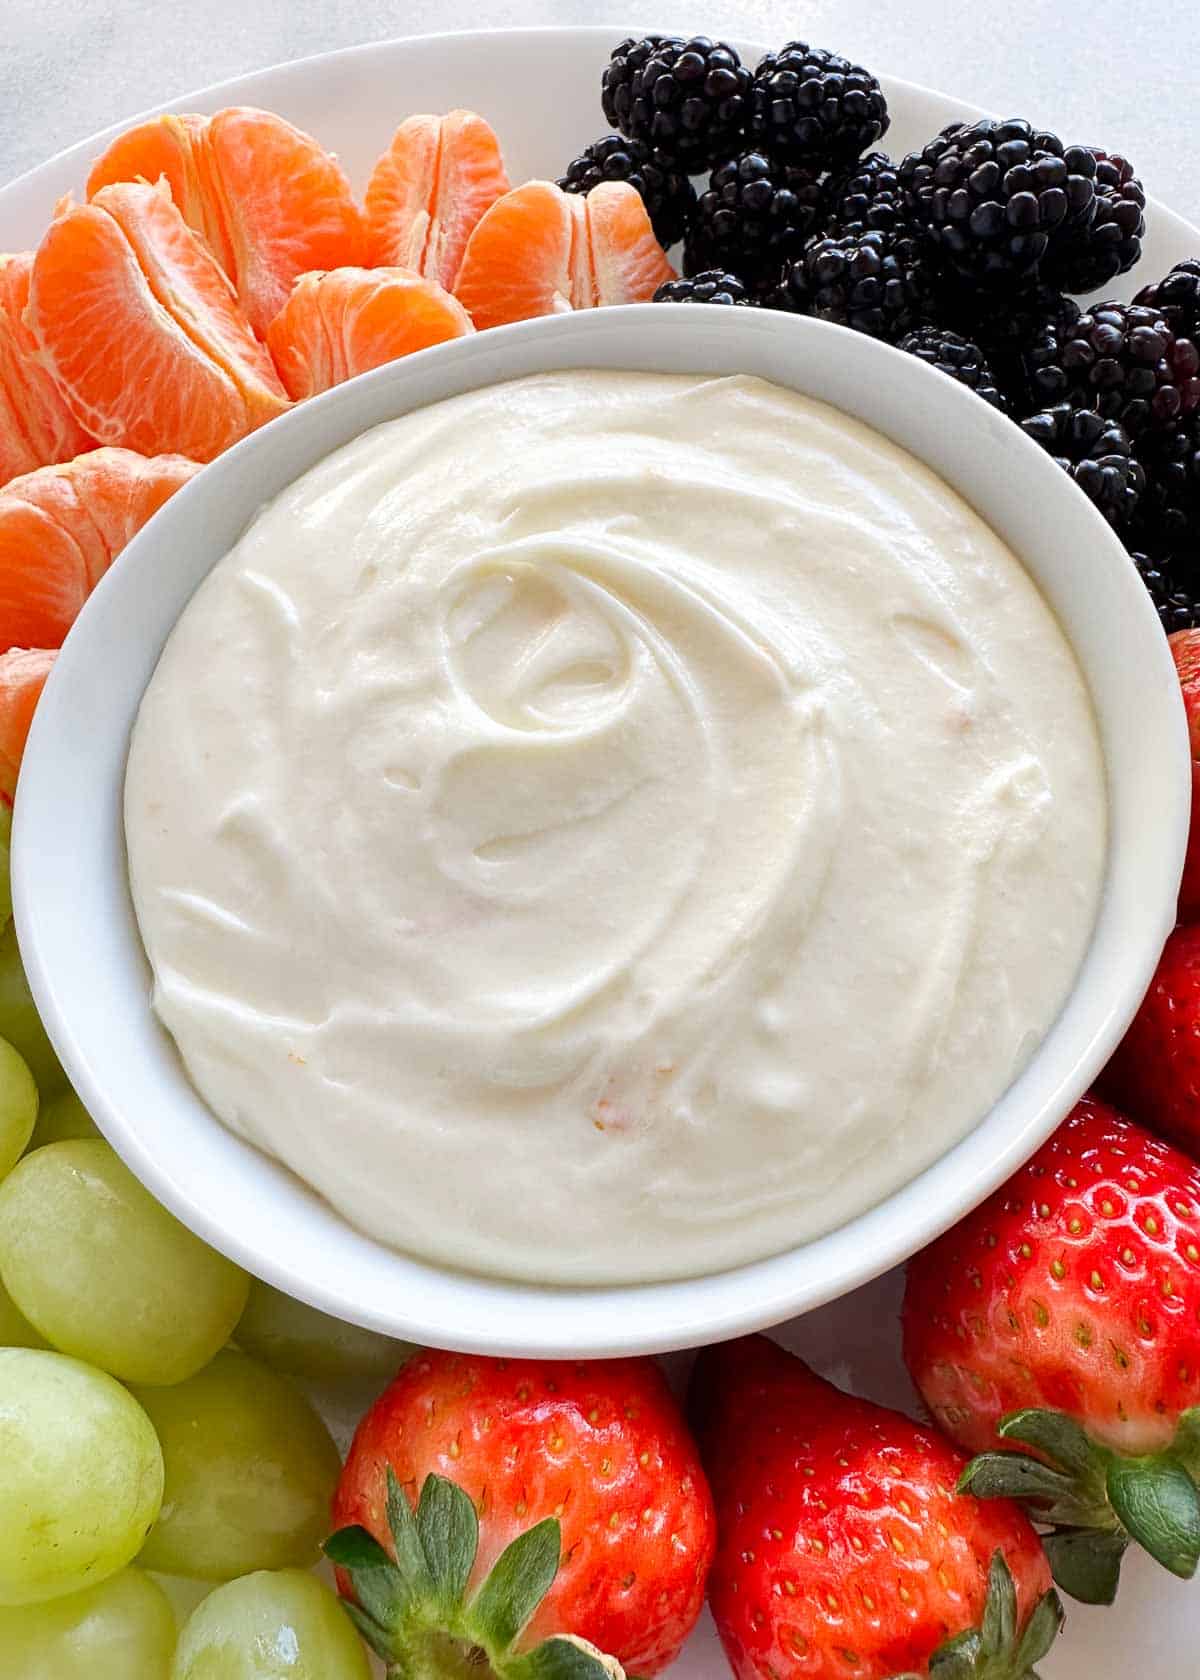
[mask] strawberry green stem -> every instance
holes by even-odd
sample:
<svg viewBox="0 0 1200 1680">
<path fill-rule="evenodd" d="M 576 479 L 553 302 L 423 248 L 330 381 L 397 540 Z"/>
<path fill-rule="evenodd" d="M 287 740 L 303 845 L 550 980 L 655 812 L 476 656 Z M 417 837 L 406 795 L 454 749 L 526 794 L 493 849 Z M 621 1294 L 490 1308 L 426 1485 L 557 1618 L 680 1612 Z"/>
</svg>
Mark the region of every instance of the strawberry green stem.
<svg viewBox="0 0 1200 1680">
<path fill-rule="evenodd" d="M 550 1638 L 528 1652 L 515 1647 L 553 1582 L 560 1562 L 561 1537 L 559 1521 L 548 1517 L 513 1540 L 473 1592 L 467 1592 L 478 1549 L 478 1520 L 473 1504 L 462 1489 L 435 1474 L 425 1479 L 415 1513 L 389 1466 L 386 1509 L 393 1550 L 391 1555 L 362 1527 L 343 1528 L 326 1542 L 326 1554 L 349 1575 L 354 1598 L 345 1605 L 363 1637 L 388 1665 L 390 1680 L 624 1680 L 621 1666 L 586 1642 L 566 1634 Z"/>
<path fill-rule="evenodd" d="M 1075 1420 L 1054 1411 L 1028 1410 L 1003 1418 L 997 1431 L 1003 1438 L 1021 1442 L 1036 1453 L 999 1451 L 980 1454 L 964 1470 L 959 1487 L 981 1498 L 1003 1497 L 1024 1502 L 1034 1519 L 1050 1529 L 1044 1540 L 1057 1583 L 1069 1594 L 1085 1603 L 1108 1604 L 1115 1598 L 1123 1554 L 1135 1542 L 1172 1573 L 1187 1580 L 1195 1573 L 1200 1557 L 1200 1407 L 1183 1414 L 1171 1444 L 1159 1453 L 1135 1457 L 1120 1454 L 1092 1440 Z"/>
</svg>

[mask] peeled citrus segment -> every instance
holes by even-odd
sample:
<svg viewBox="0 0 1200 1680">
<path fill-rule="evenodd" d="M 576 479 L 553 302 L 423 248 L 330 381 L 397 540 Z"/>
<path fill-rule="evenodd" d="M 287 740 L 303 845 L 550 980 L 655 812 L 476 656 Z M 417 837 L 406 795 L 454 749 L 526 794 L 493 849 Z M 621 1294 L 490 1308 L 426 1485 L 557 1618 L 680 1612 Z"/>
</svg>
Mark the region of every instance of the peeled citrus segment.
<svg viewBox="0 0 1200 1680">
<path fill-rule="evenodd" d="M 552 182 L 532 181 L 498 199 L 480 220 L 468 242 L 455 291 L 479 329 L 552 313 L 607 304 L 649 301 L 657 287 L 675 274 L 654 235 L 641 197 L 628 183 L 604 183 L 584 197 L 565 194 Z"/>
<path fill-rule="evenodd" d="M 468 241 L 454 292 L 479 329 L 542 315 L 569 311 L 574 307 L 571 257 L 576 223 L 573 205 L 585 202 L 576 195 L 566 195 L 553 183 L 535 180 L 516 188 L 497 200 L 480 220 Z"/>
<path fill-rule="evenodd" d="M 232 281 L 245 314 L 259 335 L 286 301 L 295 280 L 301 273 L 360 262 L 365 253 L 365 223 L 343 170 L 315 140 L 274 113 L 251 107 L 230 107 L 209 118 L 187 115 L 156 118 L 123 134 L 95 164 L 88 181 L 89 199 L 113 183 L 165 178 L 175 202 L 191 228 L 203 236 Z"/>
<path fill-rule="evenodd" d="M 87 181 L 86 194 L 89 201 L 105 186 L 125 182 L 143 181 L 153 183 L 165 178 L 173 200 L 190 227 L 203 236 L 228 274 L 232 275 L 232 255 L 217 196 L 211 186 L 205 141 L 209 118 L 193 114 L 165 114 L 138 125 L 117 138 L 93 166 Z"/>
<path fill-rule="evenodd" d="M 0 656 L 0 798 L 11 805 L 17 782 L 20 764 L 35 708 L 56 655 L 53 650 L 14 648 Z"/>
<path fill-rule="evenodd" d="M 129 447 L 147 455 L 177 451 L 204 462 L 289 406 L 270 359 L 237 305 L 231 286 L 206 244 L 186 224 L 164 185 L 122 184 L 102 188 L 89 205 L 67 207 L 50 226 L 34 258 L 28 317 L 46 365 L 78 423 L 102 443 Z"/>
<path fill-rule="evenodd" d="M 436 283 L 402 267 L 364 268 L 346 267 L 323 274 L 308 274 L 299 279 L 287 304 L 268 329 L 267 340 L 285 387 L 299 401 L 352 377 L 417 350 L 474 332 L 471 319 L 460 303 Z"/>
<path fill-rule="evenodd" d="M 92 440 L 73 417 L 48 372 L 40 365 L 36 343 L 24 319 L 29 297 L 32 252 L 15 255 L 0 255 L 0 484 L 43 465 L 69 459 L 92 446 Z"/>
<path fill-rule="evenodd" d="M 597 306 L 649 301 L 659 286 L 676 275 L 655 235 L 640 194 L 626 183 L 605 182 L 592 189 L 584 200 L 587 211 L 595 300 Z"/>
<path fill-rule="evenodd" d="M 196 463 L 174 454 L 147 458 L 125 449 L 100 448 L 62 465 L 44 467 L 11 481 L 0 493 L 0 647 L 58 647 L 89 594 L 123 548 L 168 498 L 200 469 Z"/>
<path fill-rule="evenodd" d="M 468 110 L 456 109 L 443 116 L 414 115 L 401 124 L 372 173 L 365 199 L 368 236 L 368 261 L 374 265 L 402 265 L 451 289 L 455 284 L 468 238 L 485 211 L 510 188 L 497 137 L 485 119 Z"/>
</svg>

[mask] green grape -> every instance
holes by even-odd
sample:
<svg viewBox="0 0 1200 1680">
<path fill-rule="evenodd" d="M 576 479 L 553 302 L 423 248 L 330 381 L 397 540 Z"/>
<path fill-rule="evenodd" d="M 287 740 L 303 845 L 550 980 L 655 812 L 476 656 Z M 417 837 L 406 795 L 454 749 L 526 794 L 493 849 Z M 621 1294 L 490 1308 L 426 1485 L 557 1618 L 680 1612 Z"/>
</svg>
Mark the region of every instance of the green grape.
<svg viewBox="0 0 1200 1680">
<path fill-rule="evenodd" d="M 147 1569 L 222 1582 L 254 1570 L 312 1566 L 329 1525 L 329 1503 L 340 1469 L 339 1456 L 326 1427 L 305 1399 L 284 1379 L 245 1355 L 226 1349 L 200 1374 L 174 1387 L 135 1390 L 159 1434 L 166 1468 L 164 1513 L 139 1559 Z"/>
<path fill-rule="evenodd" d="M 169 1680 L 176 1630 L 171 1608 L 161 1588 L 138 1569 L 129 1568 L 97 1586 L 44 1605 L 0 1610 L 0 1680 Z"/>
<path fill-rule="evenodd" d="M 26 981 L 17 944 L 14 924 L 10 923 L 0 936 L 0 1035 L 9 1041 L 25 1060 L 43 1097 L 54 1095 L 66 1086 L 66 1078 L 42 1026 Z"/>
<path fill-rule="evenodd" d="M 69 1088 L 47 1101 L 41 1103 L 36 1124 L 29 1146 L 31 1150 L 56 1142 L 100 1136 L 99 1130 L 74 1091 Z"/>
<path fill-rule="evenodd" d="M 0 1280 L 0 1347 L 28 1347 L 45 1349 L 49 1346 L 18 1310 Z"/>
<path fill-rule="evenodd" d="M 151 1576 L 161 1588 L 171 1605 L 177 1629 L 181 1629 L 197 1606 L 214 1588 L 212 1583 L 193 1580 L 186 1577 L 155 1573 Z"/>
<path fill-rule="evenodd" d="M 290 1570 L 274 1573 L 258 1572 L 215 1589 L 189 1619 L 181 1633 L 171 1672 L 171 1680 L 369 1680 L 370 1670 L 364 1649 L 335 1595 L 311 1574 Z"/>
<path fill-rule="evenodd" d="M 76 1593 L 115 1574 L 136 1556 L 159 1512 L 163 1488 L 163 1457 L 150 1420 L 134 1398 L 110 1377 L 61 1354 L 24 1348 L 0 1348 L 0 1437 L 4 1467 L 0 1479 L 0 1606 L 25 1605 Z"/>
<path fill-rule="evenodd" d="M 252 1279 L 247 1306 L 234 1336 L 238 1346 L 272 1367 L 299 1378 L 334 1385 L 343 1384 L 382 1390 L 412 1353 L 413 1346 L 343 1322 L 278 1291 L 264 1282 Z"/>
<path fill-rule="evenodd" d="M 102 1139 L 86 1139 L 50 1144 L 27 1155 L 0 1186 L 0 1275 L 19 1310 L 52 1345 L 132 1383 L 170 1384 L 194 1375 L 227 1341 L 244 1307 L 248 1286 L 247 1274 L 206 1246 L 157 1203 Z"/>
<path fill-rule="evenodd" d="M 38 1114 L 38 1091 L 28 1065 L 12 1045 L 0 1037 L 0 1180 L 9 1173 L 29 1143 Z"/>
</svg>

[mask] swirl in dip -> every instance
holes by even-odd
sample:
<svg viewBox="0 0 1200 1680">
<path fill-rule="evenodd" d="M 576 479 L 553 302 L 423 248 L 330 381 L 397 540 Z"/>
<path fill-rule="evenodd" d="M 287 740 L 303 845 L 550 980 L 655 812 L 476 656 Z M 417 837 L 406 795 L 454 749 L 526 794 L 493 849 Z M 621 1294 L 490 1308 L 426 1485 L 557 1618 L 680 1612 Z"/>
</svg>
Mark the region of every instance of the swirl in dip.
<svg viewBox="0 0 1200 1680">
<path fill-rule="evenodd" d="M 840 412 L 759 380 L 584 371 L 534 377 L 441 402 L 371 431 L 318 465 L 264 510 L 184 610 L 143 701 L 128 762 L 126 827 L 133 893 L 160 1014 L 201 1094 L 225 1123 L 284 1162 L 367 1233 L 436 1262 L 543 1281 L 632 1281 L 688 1276 L 768 1255 L 847 1221 L 911 1178 L 978 1123 L 1037 1047 L 1067 996 L 1091 933 L 1106 857 L 1106 783 L 1087 689 L 1058 624 L 1017 559 L 959 496 L 910 455 Z"/>
</svg>

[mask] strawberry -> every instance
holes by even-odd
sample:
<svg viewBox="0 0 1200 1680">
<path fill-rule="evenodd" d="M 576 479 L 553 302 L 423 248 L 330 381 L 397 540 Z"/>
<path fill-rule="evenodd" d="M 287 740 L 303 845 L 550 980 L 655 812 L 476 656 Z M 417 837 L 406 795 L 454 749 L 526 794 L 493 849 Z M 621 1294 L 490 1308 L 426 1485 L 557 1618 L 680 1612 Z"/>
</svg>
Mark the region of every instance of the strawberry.
<svg viewBox="0 0 1200 1680">
<path fill-rule="evenodd" d="M 1200 912 L 1200 630 L 1185 630 L 1170 635 L 1169 642 L 1179 678 L 1187 717 L 1192 759 L 1192 818 L 1179 898 L 1180 919 L 1187 920 Z"/>
<path fill-rule="evenodd" d="M 1133 1118 L 1192 1153 L 1200 1153 L 1200 924 L 1177 927 L 1167 941 L 1151 984 L 1130 1027 L 1102 1077 L 1103 1093 Z"/>
<path fill-rule="evenodd" d="M 955 1491 L 966 1460 L 939 1434 L 885 1408 L 845 1395 L 765 1338 L 756 1336 L 702 1352 L 692 1380 L 693 1412 L 717 1507 L 719 1543 L 709 1587 L 713 1617 L 737 1680 L 914 1680 L 1036 1680 L 1033 1667 L 1057 1637 L 1062 1615 L 1041 1544 L 1027 1519 L 1010 1503 L 986 1504 Z"/>
<path fill-rule="evenodd" d="M 424 1350 L 412 1359 L 364 1418 L 356 1433 L 334 1500 L 334 1522 L 347 1525 L 326 1544 L 357 1625 L 397 1678 L 493 1674 L 504 1680 L 603 1680 L 626 1667 L 645 1677 L 674 1660 L 699 1615 L 715 1542 L 712 1501 L 694 1444 L 660 1371 L 648 1358 L 584 1363 L 495 1359 Z"/>
<path fill-rule="evenodd" d="M 1038 1521 L 1051 1526 L 1046 1545 L 1059 1586 L 1086 1602 L 1110 1602 L 1116 1590 L 1122 1554 L 1133 1540 L 1179 1577 L 1191 1577 L 1200 1556 L 1200 1170 L 1189 1158 L 1097 1101 L 1084 1099 L 1050 1141 L 998 1192 L 909 1263 L 903 1318 L 905 1363 L 936 1419 L 958 1443 L 977 1453 L 962 1483 L 976 1495 L 1023 1498 Z"/>
</svg>

